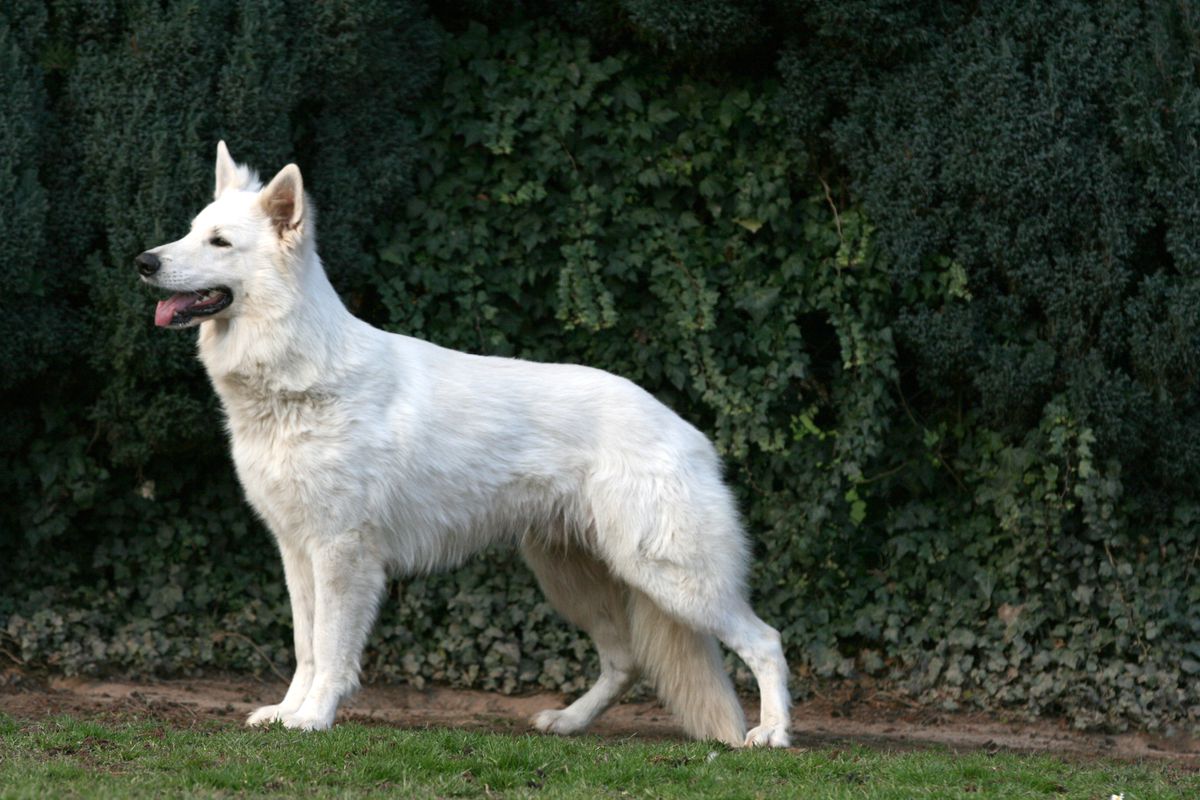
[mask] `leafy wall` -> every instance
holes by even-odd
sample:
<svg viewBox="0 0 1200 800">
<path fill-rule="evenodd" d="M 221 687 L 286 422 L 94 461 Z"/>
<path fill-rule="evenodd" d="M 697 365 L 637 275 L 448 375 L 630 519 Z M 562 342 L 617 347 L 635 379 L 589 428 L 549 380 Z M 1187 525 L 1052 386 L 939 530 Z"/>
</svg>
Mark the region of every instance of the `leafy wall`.
<svg viewBox="0 0 1200 800">
<path fill-rule="evenodd" d="M 404 5 L 20 4 L 0 30 L 6 108 L 0 220 L 6 287 L 1 386 L 12 412 L 1 423 L 0 483 L 16 501 L 0 512 L 7 591 L 0 592 L 1 643 L 14 658 L 73 671 L 175 672 L 288 663 L 287 603 L 268 538 L 237 498 L 209 392 L 187 339 L 150 330 L 148 297 L 131 278 L 130 255 L 177 232 L 209 192 L 212 142 L 224 135 L 237 155 L 266 170 L 297 158 L 317 199 L 323 256 L 351 308 L 377 324 L 473 352 L 592 363 L 639 381 L 717 441 L 756 545 L 755 604 L 781 631 L 799 678 L 875 675 L 929 702 L 1013 707 L 1068 715 L 1079 725 L 1195 726 L 1200 666 L 1197 507 L 1188 478 L 1196 472 L 1197 229 L 1200 21 L 1185 3 L 906 4 L 876 1 L 545 3 L 466 1 L 438 6 L 436 22 Z M 590 648 L 554 617 L 519 564 L 498 555 L 451 574 L 397 582 L 365 661 L 372 676 L 502 689 L 582 687 Z"/>
</svg>

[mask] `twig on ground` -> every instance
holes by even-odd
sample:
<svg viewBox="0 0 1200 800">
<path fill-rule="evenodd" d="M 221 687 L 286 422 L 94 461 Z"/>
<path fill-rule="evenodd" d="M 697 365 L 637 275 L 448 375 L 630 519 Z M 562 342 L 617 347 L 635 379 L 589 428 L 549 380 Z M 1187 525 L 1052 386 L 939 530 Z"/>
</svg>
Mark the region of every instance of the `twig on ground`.
<svg viewBox="0 0 1200 800">
<path fill-rule="evenodd" d="M 228 637 L 234 637 L 244 641 L 251 646 L 258 655 L 269 667 L 274 674 L 285 684 L 291 682 L 277 668 L 273 662 L 255 642 L 243 634 L 233 631 L 220 630 L 213 633 L 212 636 L 214 641 L 221 641 Z"/>
</svg>

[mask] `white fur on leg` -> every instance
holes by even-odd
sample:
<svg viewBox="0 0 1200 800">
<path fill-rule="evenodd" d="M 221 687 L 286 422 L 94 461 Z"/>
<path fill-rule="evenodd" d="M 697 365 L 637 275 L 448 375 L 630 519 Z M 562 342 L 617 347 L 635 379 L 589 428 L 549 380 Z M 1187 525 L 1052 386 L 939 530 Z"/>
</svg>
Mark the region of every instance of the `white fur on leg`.
<svg viewBox="0 0 1200 800">
<path fill-rule="evenodd" d="M 624 589 L 602 562 L 578 546 L 547 547 L 535 538 L 527 538 L 522 544 L 522 552 L 527 563 L 534 572 L 548 600 L 564 616 L 590 634 L 597 649 L 601 666 L 601 675 L 592 687 L 566 709 L 545 709 L 530 719 L 534 728 L 545 733 L 570 734 L 582 731 L 628 690 L 637 679 L 638 670 L 633 657 Z"/>
<path fill-rule="evenodd" d="M 531 721 L 534 728 L 542 732 L 567 735 L 579 732 L 587 728 L 599 715 L 628 690 L 636 679 L 636 672 L 617 665 L 610 659 L 601 654 L 602 672 L 600 677 L 590 690 L 565 709 L 546 709 L 535 714 Z"/>
<path fill-rule="evenodd" d="M 635 590 L 630 597 L 631 627 L 637 660 L 666 706 L 677 718 L 688 735 L 698 739 L 715 739 L 734 747 L 742 743 L 745 733 L 744 716 L 714 638 L 668 614 L 647 594 Z"/>
<path fill-rule="evenodd" d="M 722 640 L 742 658 L 753 672 L 760 688 L 761 708 L 760 724 L 747 733 L 743 746 L 790 747 L 790 697 L 787 687 L 788 675 L 779 633 L 756 616 L 747 604 L 741 603 L 731 609 L 723 628 L 718 633 Z"/>
<path fill-rule="evenodd" d="M 270 724 L 281 721 L 295 713 L 304 703 L 313 681 L 315 670 L 313 660 L 313 630 L 315 607 L 313 567 L 311 560 L 302 549 L 292 546 L 290 542 L 281 542 L 280 547 L 292 612 L 295 656 L 297 660 L 297 667 L 284 699 L 278 704 L 261 707 L 249 716 L 246 724 L 252 726 Z"/>
<path fill-rule="evenodd" d="M 331 728 L 336 715 L 337 708 L 342 698 L 342 693 L 328 688 L 315 686 L 299 709 L 281 718 L 284 726 L 290 729 L 309 730 L 326 730 Z"/>
<path fill-rule="evenodd" d="M 772 747 L 790 747 L 790 737 L 785 725 L 781 724 L 772 725 L 761 725 L 751 729 L 747 734 L 742 746 L 749 747 L 765 746 Z"/>
<path fill-rule="evenodd" d="M 312 569 L 315 601 L 313 618 L 312 651 L 314 671 L 310 686 L 298 708 L 280 717 L 285 727 L 306 730 L 323 730 L 331 727 L 341 700 L 357 688 L 360 657 L 374 620 L 385 583 L 383 566 L 369 538 L 356 530 L 332 535 L 316 547 L 312 557 Z"/>
<path fill-rule="evenodd" d="M 576 733 L 585 729 L 591 720 L 582 719 L 570 713 L 569 709 L 545 709 L 532 716 L 531 725 L 540 732 L 567 735 Z"/>
<path fill-rule="evenodd" d="M 282 711 L 283 703 L 274 705 L 264 706 L 257 709 L 249 715 L 246 721 L 246 725 L 252 727 L 269 725 L 280 720 L 286 712 Z"/>
<path fill-rule="evenodd" d="M 266 706 L 259 708 L 248 717 L 246 724 L 250 726 L 267 725 L 280 721 L 296 712 L 302 705 L 309 691 L 313 676 L 313 670 L 311 659 L 298 667 L 284 699 L 279 704 Z"/>
</svg>

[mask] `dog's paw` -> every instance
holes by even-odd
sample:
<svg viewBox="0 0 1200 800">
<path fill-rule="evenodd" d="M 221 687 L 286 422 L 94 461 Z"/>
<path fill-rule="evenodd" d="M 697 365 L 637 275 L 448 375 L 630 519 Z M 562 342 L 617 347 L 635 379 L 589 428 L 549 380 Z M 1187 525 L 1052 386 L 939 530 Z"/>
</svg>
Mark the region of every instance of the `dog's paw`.
<svg viewBox="0 0 1200 800">
<path fill-rule="evenodd" d="M 247 726 L 267 726 L 280 720 L 283 716 L 280 705 L 272 705 L 259 708 L 248 716 L 246 723 Z"/>
<path fill-rule="evenodd" d="M 308 714 L 302 709 L 295 713 L 282 717 L 283 724 L 286 728 L 307 731 L 329 730 L 332 726 L 333 720 L 332 716 L 327 716 Z"/>
<path fill-rule="evenodd" d="M 587 726 L 568 713 L 569 709 L 546 709 L 535 714 L 531 719 L 531 724 L 535 729 L 544 733 L 550 733 L 565 735 L 577 733 Z"/>
<path fill-rule="evenodd" d="M 746 735 L 743 745 L 745 747 L 790 747 L 790 738 L 785 726 L 781 724 L 774 725 L 761 725 L 750 730 Z"/>
</svg>

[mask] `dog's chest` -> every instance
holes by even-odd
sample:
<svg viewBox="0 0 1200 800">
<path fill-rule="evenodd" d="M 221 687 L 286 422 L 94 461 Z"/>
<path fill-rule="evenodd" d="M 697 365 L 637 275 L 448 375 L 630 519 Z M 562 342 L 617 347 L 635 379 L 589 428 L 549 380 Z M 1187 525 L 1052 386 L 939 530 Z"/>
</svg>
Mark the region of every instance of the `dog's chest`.
<svg viewBox="0 0 1200 800">
<path fill-rule="evenodd" d="M 273 389 L 251 382 L 228 381 L 218 388 L 227 415 L 234 463 L 248 499 L 278 535 L 284 531 L 309 528 L 341 510 L 330 506 L 329 498 L 350 499 L 355 484 L 353 415 L 335 395 L 316 391 L 295 392 Z"/>
</svg>

